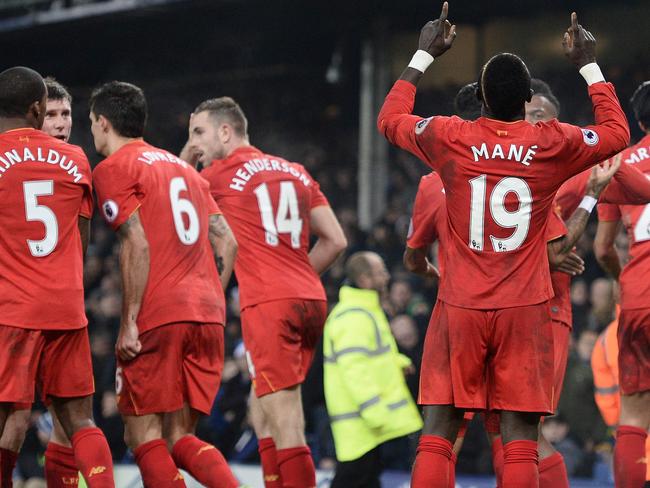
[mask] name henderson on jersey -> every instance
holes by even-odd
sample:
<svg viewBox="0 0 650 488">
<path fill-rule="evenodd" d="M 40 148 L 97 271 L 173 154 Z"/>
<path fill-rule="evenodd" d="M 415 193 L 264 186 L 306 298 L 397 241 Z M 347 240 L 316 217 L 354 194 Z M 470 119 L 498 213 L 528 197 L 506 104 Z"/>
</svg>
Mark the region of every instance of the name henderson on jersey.
<svg viewBox="0 0 650 488">
<path fill-rule="evenodd" d="M 57 151 L 53 149 L 47 149 L 47 157 L 44 156 L 44 150 L 40 147 L 36 147 L 36 156 L 29 148 L 24 147 L 21 154 L 18 149 L 12 149 L 5 152 L 3 156 L 0 156 L 0 162 L 4 164 L 4 167 L 0 166 L 0 179 L 7 170 L 12 168 L 14 164 L 25 162 L 40 162 L 58 166 L 74 178 L 74 182 L 77 183 L 81 180 L 83 176 L 79 171 L 78 167 L 72 159 L 67 159 L 67 156 L 61 154 Z"/>
<path fill-rule="evenodd" d="M 254 159 L 244 162 L 242 167 L 239 168 L 235 173 L 236 176 L 232 178 L 231 183 L 229 186 L 232 190 L 243 191 L 247 183 L 251 178 L 255 174 L 262 171 L 280 171 L 284 173 L 289 173 L 303 183 L 307 188 L 311 183 L 310 178 L 306 175 L 286 162 L 281 162 L 274 159 L 263 158 L 261 159 Z"/>
</svg>

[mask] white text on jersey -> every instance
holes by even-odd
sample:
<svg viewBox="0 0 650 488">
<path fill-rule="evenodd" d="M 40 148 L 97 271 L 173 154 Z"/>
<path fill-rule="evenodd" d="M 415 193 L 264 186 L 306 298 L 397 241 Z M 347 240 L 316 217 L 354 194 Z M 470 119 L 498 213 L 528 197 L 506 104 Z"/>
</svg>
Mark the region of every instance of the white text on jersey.
<svg viewBox="0 0 650 488">
<path fill-rule="evenodd" d="M 629 157 L 625 161 L 626 163 L 631 164 L 637 163 L 643 160 L 650 158 L 648 148 L 644 147 L 640 147 L 634 151 L 630 153 Z"/>
<path fill-rule="evenodd" d="M 239 191 L 243 191 L 246 184 L 251 178 L 255 174 L 262 171 L 279 171 L 285 173 L 289 173 L 296 178 L 306 186 L 309 186 L 311 182 L 308 176 L 286 162 L 277 161 L 279 160 L 263 158 L 250 160 L 243 163 L 243 167 L 240 167 L 235 173 L 236 176 L 232 178 L 230 188 Z"/>
<path fill-rule="evenodd" d="M 0 166 L 0 178 L 8 170 L 18 163 L 31 162 L 40 162 L 58 166 L 74 178 L 75 183 L 79 182 L 83 177 L 78 167 L 72 159 L 67 159 L 67 156 L 61 154 L 53 149 L 44 149 L 40 147 L 36 147 L 36 155 L 29 148 L 25 147 L 21 149 L 14 149 L 4 152 L 0 157 L 0 161 L 5 167 Z"/>
<path fill-rule="evenodd" d="M 169 153 L 158 151 L 146 151 L 141 153 L 137 160 L 149 165 L 153 165 L 154 162 L 160 161 L 173 163 L 178 164 L 184 167 L 188 167 L 188 163 L 177 157 Z"/>
<path fill-rule="evenodd" d="M 529 166 L 536 153 L 538 146 L 536 145 L 531 146 L 524 151 L 524 146 L 510 144 L 510 146 L 506 153 L 500 144 L 495 144 L 490 152 L 486 143 L 482 143 L 479 149 L 475 146 L 471 146 L 473 154 L 474 160 L 476 163 L 480 158 L 487 159 L 494 159 L 498 158 L 504 160 L 515 161 L 523 164 Z"/>
</svg>

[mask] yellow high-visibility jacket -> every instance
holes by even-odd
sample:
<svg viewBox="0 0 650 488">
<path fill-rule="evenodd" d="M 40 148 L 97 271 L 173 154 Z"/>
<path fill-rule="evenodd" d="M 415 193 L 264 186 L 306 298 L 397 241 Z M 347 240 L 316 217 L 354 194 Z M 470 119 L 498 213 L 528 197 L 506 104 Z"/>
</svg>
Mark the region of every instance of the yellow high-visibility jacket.
<svg viewBox="0 0 650 488">
<path fill-rule="evenodd" d="M 323 340 L 324 352 L 324 385 L 327 407 L 335 444 L 337 459 L 341 461 L 355 460 L 382 443 L 421 430 L 422 419 L 405 382 L 403 369 L 411 364 L 410 359 L 399 353 L 387 319 L 380 305 L 379 295 L 376 291 L 345 286 L 340 289 L 339 301 L 330 314 L 325 325 Z"/>
</svg>

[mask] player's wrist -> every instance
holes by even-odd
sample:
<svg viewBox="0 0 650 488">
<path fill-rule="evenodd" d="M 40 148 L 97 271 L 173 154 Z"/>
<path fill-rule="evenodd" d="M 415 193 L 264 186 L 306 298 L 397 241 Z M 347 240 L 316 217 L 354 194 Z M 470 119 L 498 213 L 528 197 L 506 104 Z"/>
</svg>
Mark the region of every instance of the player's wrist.
<svg viewBox="0 0 650 488">
<path fill-rule="evenodd" d="M 579 206 L 579 208 L 585 209 L 588 213 L 592 213 L 593 209 L 597 203 L 597 198 L 588 194 L 583 197 L 583 198 Z"/>
<path fill-rule="evenodd" d="M 598 64 L 594 60 L 583 65 L 579 70 L 579 72 L 583 77 L 590 87 L 593 83 L 604 82 L 605 80 L 604 76 Z"/>
<path fill-rule="evenodd" d="M 408 67 L 412 68 L 423 73 L 424 73 L 429 66 L 434 62 L 434 58 L 431 54 L 424 50 L 418 49 L 413 56 L 411 60 L 408 65 Z"/>
</svg>

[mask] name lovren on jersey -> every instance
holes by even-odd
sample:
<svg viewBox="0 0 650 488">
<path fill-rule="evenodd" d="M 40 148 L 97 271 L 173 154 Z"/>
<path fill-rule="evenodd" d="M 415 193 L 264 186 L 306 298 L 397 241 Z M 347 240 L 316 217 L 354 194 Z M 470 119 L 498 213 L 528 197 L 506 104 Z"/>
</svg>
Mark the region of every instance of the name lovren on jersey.
<svg viewBox="0 0 650 488">
<path fill-rule="evenodd" d="M 0 166 L 0 179 L 4 173 L 18 163 L 29 162 L 39 162 L 53 165 L 57 165 L 63 170 L 73 177 L 75 183 L 79 182 L 83 176 L 72 159 L 67 159 L 67 156 L 61 154 L 53 149 L 47 149 L 47 156 L 42 147 L 37 147 L 35 155 L 29 148 L 25 147 L 22 150 L 18 149 L 11 149 L 0 156 L 0 161 L 5 167 Z"/>
<path fill-rule="evenodd" d="M 243 191 L 247 183 L 255 173 L 265 171 L 276 171 L 290 174 L 304 184 L 304 186 L 309 186 L 311 182 L 310 178 L 305 174 L 286 162 L 281 162 L 274 159 L 263 158 L 261 159 L 254 159 L 244 162 L 242 167 L 238 168 L 229 186 L 232 190 Z"/>
<path fill-rule="evenodd" d="M 482 143 L 479 149 L 475 146 L 471 146 L 472 154 L 473 152 L 474 162 L 478 162 L 480 156 L 484 159 L 494 159 L 513 160 L 523 164 L 529 166 L 538 149 L 538 145 L 531 145 L 524 154 L 524 146 L 511 144 L 510 145 L 509 149 L 504 150 L 500 144 L 495 144 L 491 151 L 489 149 L 486 143 Z"/>
</svg>

